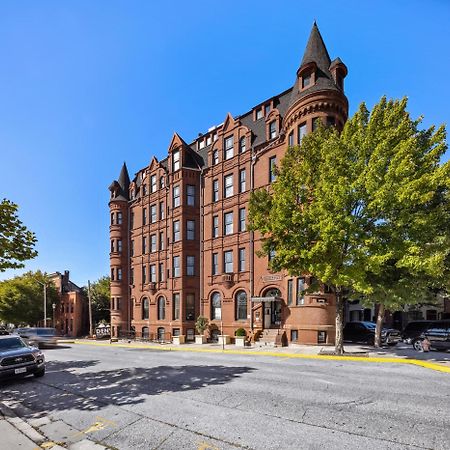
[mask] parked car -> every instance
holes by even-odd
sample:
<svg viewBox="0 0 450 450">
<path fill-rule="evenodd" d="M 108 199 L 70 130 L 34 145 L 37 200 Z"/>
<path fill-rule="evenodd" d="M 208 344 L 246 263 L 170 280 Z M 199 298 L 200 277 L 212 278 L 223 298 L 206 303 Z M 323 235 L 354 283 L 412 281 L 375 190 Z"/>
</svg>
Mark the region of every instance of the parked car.
<svg viewBox="0 0 450 450">
<path fill-rule="evenodd" d="M 415 340 L 419 338 L 425 331 L 434 325 L 437 322 L 433 320 L 418 320 L 416 321 L 412 321 L 408 323 L 402 332 L 402 339 L 405 343 L 410 344 Z"/>
<path fill-rule="evenodd" d="M 19 328 L 14 332 L 25 340 L 29 345 L 33 345 L 39 348 L 50 347 L 56 346 L 57 344 L 56 330 L 53 328 L 38 328 L 29 327 L 25 328 Z"/>
<path fill-rule="evenodd" d="M 358 343 L 362 343 L 370 345 L 374 345 L 376 324 L 371 322 L 348 322 L 345 326 L 343 331 L 344 341 Z M 394 345 L 401 341 L 401 336 L 398 330 L 387 328 L 383 328 L 381 334 L 381 344 Z"/>
<path fill-rule="evenodd" d="M 422 351 L 423 347 L 422 343 L 425 338 L 429 341 L 430 348 L 432 349 L 445 351 L 450 349 L 450 320 L 443 321 L 435 321 L 432 326 L 423 332 L 421 336 L 413 341 L 413 347 L 418 351 Z"/>
<path fill-rule="evenodd" d="M 0 379 L 18 376 L 24 376 L 32 374 L 36 377 L 42 377 L 45 373 L 45 359 L 43 354 L 38 348 L 29 346 L 23 339 L 15 335 L 4 335 L 0 337 Z"/>
<path fill-rule="evenodd" d="M 0 327 L 0 336 L 4 335 L 8 335 L 10 334 L 7 329 L 3 328 L 5 327 Z"/>
</svg>

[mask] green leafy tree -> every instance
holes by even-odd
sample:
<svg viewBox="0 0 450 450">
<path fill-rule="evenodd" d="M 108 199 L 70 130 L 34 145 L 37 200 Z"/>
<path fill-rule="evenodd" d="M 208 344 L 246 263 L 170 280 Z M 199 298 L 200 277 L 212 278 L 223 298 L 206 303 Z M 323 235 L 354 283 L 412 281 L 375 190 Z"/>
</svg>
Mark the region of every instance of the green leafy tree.
<svg viewBox="0 0 450 450">
<path fill-rule="evenodd" d="M 343 312 L 344 296 L 348 294 L 373 295 L 380 285 L 374 282 L 375 277 L 383 278 L 385 271 L 393 262 L 395 270 L 401 270 L 408 276 L 425 276 L 435 279 L 443 276 L 449 249 L 448 207 L 450 163 L 440 164 L 440 159 L 447 149 L 444 127 L 419 130 L 420 119 L 413 121 L 406 110 L 407 101 L 382 98 L 370 114 L 364 103 L 348 122 L 340 134 L 333 128 L 320 127 L 303 139 L 301 146 L 290 148 L 282 162 L 277 179 L 270 190 L 260 190 L 251 195 L 250 218 L 252 228 L 261 232 L 264 238 L 263 251 L 277 250 L 271 264 L 273 270 L 286 270 L 292 275 L 297 276 L 309 273 L 332 287 L 336 296 L 336 353 L 343 354 Z"/>
<path fill-rule="evenodd" d="M 22 223 L 19 219 L 17 214 L 18 206 L 7 199 L 3 199 L 0 203 L 0 273 L 11 268 L 13 269 L 25 267 L 23 261 L 37 257 L 37 252 L 33 249 L 37 240 L 33 232 L 29 231 Z"/>
<path fill-rule="evenodd" d="M 7 323 L 12 323 L 16 325 L 35 325 L 43 319 L 43 315 L 44 289 L 42 283 L 46 283 L 47 315 L 51 314 L 52 308 L 52 303 L 58 303 L 59 299 L 58 293 L 56 288 L 47 275 L 37 270 L 37 272 L 28 272 L 20 276 L 0 282 L 0 319 Z"/>
<path fill-rule="evenodd" d="M 110 323 L 110 277 L 104 276 L 90 284 L 91 296 L 92 313 L 93 321 L 93 325 L 99 324 L 100 322 L 105 323 Z M 88 297 L 87 286 L 82 288 L 87 299 Z"/>
</svg>

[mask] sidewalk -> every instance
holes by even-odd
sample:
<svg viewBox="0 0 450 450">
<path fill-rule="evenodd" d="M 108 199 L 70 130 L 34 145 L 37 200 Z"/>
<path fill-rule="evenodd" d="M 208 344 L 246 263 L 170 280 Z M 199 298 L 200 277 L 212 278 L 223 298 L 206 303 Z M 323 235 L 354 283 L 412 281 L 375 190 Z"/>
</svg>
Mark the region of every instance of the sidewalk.
<svg viewBox="0 0 450 450">
<path fill-rule="evenodd" d="M 335 347 L 329 346 L 301 345 L 292 345 L 288 347 L 277 347 L 253 345 L 249 347 L 239 347 L 231 344 L 223 346 L 219 344 L 196 344 L 192 343 L 179 345 L 168 343 L 163 344 L 124 340 L 111 343 L 107 340 L 99 341 L 84 339 L 74 340 L 74 344 L 101 346 L 116 346 L 126 348 L 136 348 L 152 350 L 175 351 L 210 353 L 249 354 L 261 356 L 270 356 L 290 358 L 328 359 L 380 363 L 403 363 L 415 365 L 443 372 L 450 373 L 450 353 L 436 352 L 421 353 L 414 350 L 411 346 L 401 343 L 394 347 L 376 349 L 365 345 L 349 344 L 344 345 L 345 352 L 344 356 L 334 356 L 325 354 L 333 351 Z"/>
</svg>

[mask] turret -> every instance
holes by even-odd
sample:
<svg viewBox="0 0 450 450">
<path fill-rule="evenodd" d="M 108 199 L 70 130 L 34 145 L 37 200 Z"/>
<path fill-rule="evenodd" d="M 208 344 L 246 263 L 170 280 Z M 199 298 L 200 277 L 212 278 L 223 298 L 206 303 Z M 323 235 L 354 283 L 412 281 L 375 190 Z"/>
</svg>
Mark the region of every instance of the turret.
<svg viewBox="0 0 450 450">
<path fill-rule="evenodd" d="M 113 181 L 109 188 L 111 194 L 109 203 L 110 211 L 110 249 L 111 303 L 111 332 L 113 336 L 118 337 L 121 331 L 128 331 L 130 326 L 129 321 L 129 305 L 128 240 L 129 209 L 128 206 L 130 181 L 126 164 L 124 163 L 118 180 Z"/>
</svg>

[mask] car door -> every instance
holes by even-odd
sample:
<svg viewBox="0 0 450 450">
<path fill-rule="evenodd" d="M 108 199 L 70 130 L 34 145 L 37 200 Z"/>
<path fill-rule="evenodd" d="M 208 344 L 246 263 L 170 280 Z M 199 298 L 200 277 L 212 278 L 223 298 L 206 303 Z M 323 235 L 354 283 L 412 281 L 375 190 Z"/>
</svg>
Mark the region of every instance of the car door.
<svg viewBox="0 0 450 450">
<path fill-rule="evenodd" d="M 431 346 L 437 349 L 445 349 L 447 346 L 446 342 L 448 342 L 449 338 L 448 336 L 449 332 L 448 328 L 445 323 L 436 323 L 434 326 L 427 330 L 425 334 L 430 342 Z"/>
</svg>

